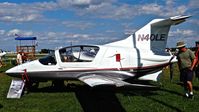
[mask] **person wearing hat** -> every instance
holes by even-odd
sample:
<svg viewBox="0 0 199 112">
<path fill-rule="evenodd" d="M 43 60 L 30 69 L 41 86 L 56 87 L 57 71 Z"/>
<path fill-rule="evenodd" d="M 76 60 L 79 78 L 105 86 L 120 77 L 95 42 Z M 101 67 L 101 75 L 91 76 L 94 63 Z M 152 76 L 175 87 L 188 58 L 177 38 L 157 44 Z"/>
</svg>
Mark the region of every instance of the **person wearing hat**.
<svg viewBox="0 0 199 112">
<path fill-rule="evenodd" d="M 188 98 L 193 98 L 193 89 L 192 85 L 193 73 L 193 69 L 196 62 L 195 56 L 193 52 L 189 49 L 186 48 L 186 43 L 185 45 L 184 41 L 180 41 L 176 43 L 178 44 L 176 45 L 179 50 L 179 52 L 177 54 L 178 64 L 180 72 L 180 81 L 182 81 L 184 85 L 185 92 L 185 96 Z"/>
<path fill-rule="evenodd" d="M 195 71 L 195 75 L 199 80 L 199 41 L 196 41 L 196 49 L 195 53 L 196 61 L 195 68 L 196 66 Z"/>
</svg>

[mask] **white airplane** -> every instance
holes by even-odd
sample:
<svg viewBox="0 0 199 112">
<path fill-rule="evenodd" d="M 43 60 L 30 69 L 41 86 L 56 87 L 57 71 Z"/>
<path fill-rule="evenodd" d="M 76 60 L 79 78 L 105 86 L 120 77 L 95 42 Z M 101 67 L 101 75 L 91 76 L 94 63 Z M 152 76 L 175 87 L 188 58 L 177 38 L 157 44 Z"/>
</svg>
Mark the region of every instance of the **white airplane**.
<svg viewBox="0 0 199 112">
<path fill-rule="evenodd" d="M 6 56 L 6 52 L 2 51 L 0 51 L 0 57 L 4 56 L 5 54 Z"/>
<path fill-rule="evenodd" d="M 4 66 L 3 65 L 2 58 L 5 54 L 6 56 L 6 52 L 5 52 L 1 50 L 0 51 L 0 67 Z"/>
<path fill-rule="evenodd" d="M 6 71 L 6 75 L 20 78 L 26 68 L 29 79 L 40 80 L 38 79 L 55 80 L 70 80 L 74 79 L 79 80 L 87 84 L 92 87 L 102 85 L 114 85 L 117 87 L 128 85 L 139 86 L 146 86 L 148 85 L 135 84 L 129 83 L 135 80 L 150 80 L 157 81 L 161 73 L 163 68 L 171 63 L 176 62 L 176 58 L 172 59 L 173 56 L 165 53 L 165 49 L 170 28 L 172 25 L 176 25 L 185 21 L 185 20 L 191 16 L 177 16 L 166 19 L 155 19 L 150 22 L 146 25 L 125 39 L 107 44 L 103 45 L 78 45 L 61 48 L 57 50 L 53 53 L 43 58 L 19 65 L 10 69 Z"/>
</svg>

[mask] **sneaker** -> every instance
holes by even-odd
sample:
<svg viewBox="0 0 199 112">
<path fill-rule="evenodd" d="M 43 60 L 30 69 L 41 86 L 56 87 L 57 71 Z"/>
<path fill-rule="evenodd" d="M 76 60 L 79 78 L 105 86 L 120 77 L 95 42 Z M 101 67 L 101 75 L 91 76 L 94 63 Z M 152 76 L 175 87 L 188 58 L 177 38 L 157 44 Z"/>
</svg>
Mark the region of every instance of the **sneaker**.
<svg viewBox="0 0 199 112">
<path fill-rule="evenodd" d="M 194 99 L 194 95 L 192 94 L 190 94 L 189 97 L 190 99 Z"/>
<path fill-rule="evenodd" d="M 185 93 L 185 97 L 188 98 L 189 98 L 189 94 L 187 93 Z"/>
</svg>

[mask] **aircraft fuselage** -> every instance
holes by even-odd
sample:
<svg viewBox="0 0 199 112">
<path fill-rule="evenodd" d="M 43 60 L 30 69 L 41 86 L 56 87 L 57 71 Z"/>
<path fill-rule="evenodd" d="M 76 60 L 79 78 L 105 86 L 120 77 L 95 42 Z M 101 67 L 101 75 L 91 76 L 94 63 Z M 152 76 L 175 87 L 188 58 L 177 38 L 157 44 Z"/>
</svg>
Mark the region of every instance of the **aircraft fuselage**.
<svg viewBox="0 0 199 112">
<path fill-rule="evenodd" d="M 27 71 L 27 73 L 30 78 L 39 79 L 76 79 L 81 76 L 85 74 L 98 74 L 102 75 L 103 74 L 112 77 L 118 77 L 122 79 L 126 79 L 131 77 L 137 75 L 136 77 L 140 77 L 146 74 L 151 74 L 161 70 L 165 66 L 169 65 L 169 60 L 172 56 L 160 56 L 151 54 L 148 52 L 144 53 L 132 48 L 108 46 L 97 46 L 81 45 L 79 46 L 70 46 L 65 48 L 57 49 L 54 53 L 49 55 L 44 58 L 39 59 L 34 61 L 25 63 L 17 66 L 11 69 L 6 72 L 9 76 L 16 77 L 21 77 L 21 74 L 23 74 L 25 68 Z M 62 59 L 64 55 L 69 59 L 66 62 Z M 91 50 L 95 50 L 92 53 Z"/>
</svg>

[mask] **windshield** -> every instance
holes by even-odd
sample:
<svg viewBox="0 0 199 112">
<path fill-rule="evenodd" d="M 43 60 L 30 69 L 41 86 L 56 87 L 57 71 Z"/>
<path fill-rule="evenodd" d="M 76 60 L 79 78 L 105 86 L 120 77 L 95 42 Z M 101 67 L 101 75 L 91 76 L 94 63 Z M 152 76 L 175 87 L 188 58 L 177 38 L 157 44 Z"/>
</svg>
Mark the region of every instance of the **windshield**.
<svg viewBox="0 0 199 112">
<path fill-rule="evenodd" d="M 57 62 L 56 61 L 54 52 L 44 57 L 39 59 L 39 62 L 44 65 L 56 65 Z"/>
<path fill-rule="evenodd" d="M 59 53 L 60 51 L 61 61 L 64 62 L 92 62 L 94 59 L 99 50 L 99 47 L 95 46 L 73 46 L 69 47 L 60 49 Z"/>
</svg>

